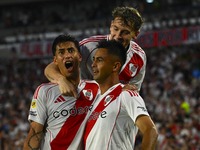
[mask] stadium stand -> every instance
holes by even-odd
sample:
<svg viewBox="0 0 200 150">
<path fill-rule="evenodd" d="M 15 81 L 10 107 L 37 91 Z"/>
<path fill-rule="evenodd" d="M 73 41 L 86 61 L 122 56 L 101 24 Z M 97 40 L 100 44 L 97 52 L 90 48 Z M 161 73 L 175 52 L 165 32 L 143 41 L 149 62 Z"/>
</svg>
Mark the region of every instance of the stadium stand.
<svg viewBox="0 0 200 150">
<path fill-rule="evenodd" d="M 111 12 L 115 6 L 132 6 L 138 9 L 146 19 L 146 21 L 136 42 L 143 47 L 147 56 L 146 76 L 142 85 L 141 94 L 145 101 L 150 114 L 154 121 L 158 129 L 159 133 L 158 141 L 156 150 L 200 150 L 200 0 L 156 0 L 151 3 L 147 3 L 146 0 L 108 0 L 110 1 L 100 0 L 96 1 L 88 0 L 83 1 L 79 0 L 74 1 L 52 0 L 32 0 L 28 1 L 20 0 L 1 0 L 0 5 L 0 94 L 0 150 L 22 150 L 23 143 L 29 129 L 29 125 L 27 117 L 32 96 L 37 86 L 44 82 L 48 82 L 43 73 L 45 67 L 52 61 L 51 48 L 52 39 L 61 33 L 66 33 L 74 35 L 78 39 L 97 34 L 108 34 L 111 17 Z M 142 136 L 139 132 L 136 142 L 136 150 L 140 149 Z"/>
</svg>

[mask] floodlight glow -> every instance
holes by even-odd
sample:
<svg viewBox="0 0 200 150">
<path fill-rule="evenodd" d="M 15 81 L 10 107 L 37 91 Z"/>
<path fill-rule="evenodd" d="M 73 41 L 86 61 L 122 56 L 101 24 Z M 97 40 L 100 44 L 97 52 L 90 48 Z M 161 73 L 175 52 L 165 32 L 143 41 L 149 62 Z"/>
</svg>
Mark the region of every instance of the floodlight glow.
<svg viewBox="0 0 200 150">
<path fill-rule="evenodd" d="M 151 3 L 155 0 L 146 0 L 147 3 Z"/>
</svg>

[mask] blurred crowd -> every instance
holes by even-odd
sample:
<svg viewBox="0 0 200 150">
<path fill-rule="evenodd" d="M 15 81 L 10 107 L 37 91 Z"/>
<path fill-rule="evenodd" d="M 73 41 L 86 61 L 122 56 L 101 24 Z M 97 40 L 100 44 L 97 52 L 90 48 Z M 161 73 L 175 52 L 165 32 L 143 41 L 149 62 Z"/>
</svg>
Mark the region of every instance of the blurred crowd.
<svg viewBox="0 0 200 150">
<path fill-rule="evenodd" d="M 48 64 L 47 60 L 19 60 L 15 57 L 11 58 L 13 59 L 7 60 L 0 60 L 0 100 L 0 150 L 21 150 L 23 146 L 24 141 L 29 129 L 29 122 L 27 122 L 27 116 L 29 111 L 30 103 L 35 90 L 37 86 L 44 82 L 47 82 L 46 78 L 43 73 L 44 67 Z"/>
<path fill-rule="evenodd" d="M 36 34 L 52 32 L 66 32 L 65 29 L 74 30 L 82 29 L 83 30 L 94 28 L 109 27 L 111 19 L 111 13 L 114 8 L 118 6 L 131 6 L 138 9 L 138 10 L 146 20 L 146 23 L 142 29 L 146 31 L 180 27 L 195 26 L 200 25 L 200 0 L 178 0 L 174 1 L 170 0 L 155 0 L 151 3 L 149 3 L 145 0 L 99 0 L 95 1 L 89 0 L 82 1 L 82 0 L 71 1 L 65 0 L 49 0 L 32 3 L 24 3 L 14 4 L 0 5 L 0 43 L 6 43 L 3 38 L 6 36 L 14 35 L 16 36 L 20 34 L 24 35 L 31 34 Z"/>
<path fill-rule="evenodd" d="M 145 79 L 142 85 L 142 89 L 141 93 L 144 99 L 149 112 L 151 115 L 156 125 L 159 132 L 157 147 L 158 150 L 200 150 L 200 53 L 199 44 L 197 45 L 187 45 L 177 46 L 162 48 L 154 50 L 146 50 L 147 56 L 147 67 Z"/>
<path fill-rule="evenodd" d="M 90 0 L 80 1 L 82 0 L 70 1 L 59 0 L 57 1 L 52 0 L 50 1 L 43 1 L 32 3 L 22 3 L 13 5 L 9 4 L 1 6 L 0 17 L 1 22 L 0 24 L 0 28 L 6 28 L 23 26 L 24 27 L 28 26 L 45 25 L 45 24 L 49 25 L 61 23 L 75 22 L 79 22 L 95 20 L 104 19 L 111 17 L 111 13 L 113 9 L 117 6 L 131 6 L 138 9 L 138 11 L 142 13 L 149 20 L 154 19 L 158 19 L 158 15 L 162 17 L 160 21 L 163 19 L 170 19 L 179 18 L 186 17 L 184 18 L 193 17 L 198 17 L 199 13 L 200 1 L 198 0 L 176 0 L 176 2 L 163 0 L 152 0 L 152 3 L 149 3 L 145 0 L 110 0 L 108 1 L 104 0 L 100 0 L 94 1 Z M 157 15 L 156 12 L 160 12 Z"/>
<path fill-rule="evenodd" d="M 159 135 L 157 145 L 157 150 L 200 150 L 200 53 L 199 44 L 195 45 L 189 45 L 157 48 L 145 49 L 147 60 L 146 75 L 140 92 L 145 102 L 149 112 L 159 132 Z M 29 123 L 27 119 L 30 105 L 32 97 L 37 86 L 44 82 L 48 82 L 43 72 L 46 65 L 52 61 L 52 59 L 38 59 L 20 60 L 14 56 L 8 60 L 6 59 L 0 59 L 0 121 L 0 150 L 22 150 L 23 143 L 29 130 Z M 140 150 L 142 134 L 139 132 L 136 141 L 136 150 Z"/>
</svg>

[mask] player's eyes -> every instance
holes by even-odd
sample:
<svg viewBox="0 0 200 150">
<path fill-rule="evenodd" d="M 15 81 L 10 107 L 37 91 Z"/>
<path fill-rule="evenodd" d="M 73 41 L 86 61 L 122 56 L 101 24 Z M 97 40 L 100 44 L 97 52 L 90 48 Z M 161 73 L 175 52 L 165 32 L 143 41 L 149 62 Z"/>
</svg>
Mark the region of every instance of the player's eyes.
<svg viewBox="0 0 200 150">
<path fill-rule="evenodd" d="M 101 59 L 97 59 L 98 62 L 101 62 L 104 61 L 100 58 Z"/>
<path fill-rule="evenodd" d="M 64 51 L 59 51 L 59 54 L 64 54 Z"/>
<path fill-rule="evenodd" d="M 128 34 L 130 33 L 125 31 L 124 34 Z"/>
<path fill-rule="evenodd" d="M 70 53 L 74 52 L 74 49 L 71 49 L 67 51 Z"/>
</svg>

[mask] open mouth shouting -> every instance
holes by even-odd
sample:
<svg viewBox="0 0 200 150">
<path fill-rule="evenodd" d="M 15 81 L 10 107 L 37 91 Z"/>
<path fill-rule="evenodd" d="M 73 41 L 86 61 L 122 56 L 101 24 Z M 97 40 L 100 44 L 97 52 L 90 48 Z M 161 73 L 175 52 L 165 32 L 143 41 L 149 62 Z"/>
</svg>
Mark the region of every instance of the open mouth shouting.
<svg viewBox="0 0 200 150">
<path fill-rule="evenodd" d="M 65 62 L 65 66 L 68 71 L 72 71 L 73 70 L 73 66 L 72 62 Z"/>
</svg>

